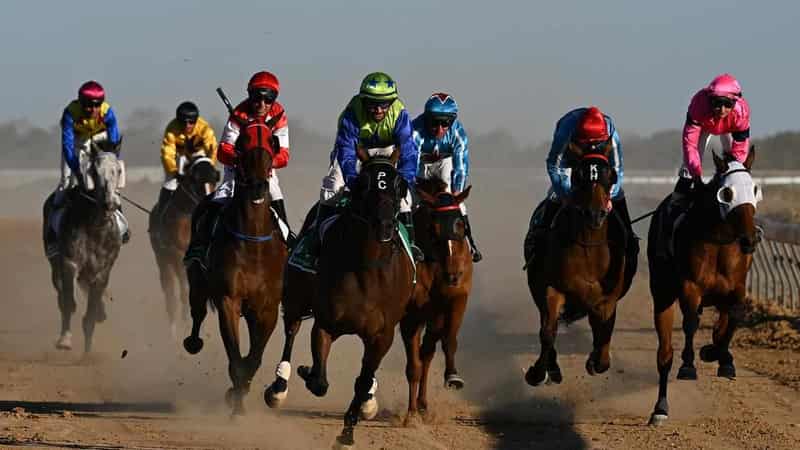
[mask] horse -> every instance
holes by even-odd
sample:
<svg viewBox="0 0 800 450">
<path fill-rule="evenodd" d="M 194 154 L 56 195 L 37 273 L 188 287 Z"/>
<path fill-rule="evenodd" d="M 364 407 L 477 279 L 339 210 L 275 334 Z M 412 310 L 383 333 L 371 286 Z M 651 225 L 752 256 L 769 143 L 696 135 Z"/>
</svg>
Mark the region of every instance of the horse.
<svg viewBox="0 0 800 450">
<path fill-rule="evenodd" d="M 212 162 L 202 150 L 192 154 L 188 159 L 181 156 L 181 161 L 179 165 L 178 184 L 176 191 L 166 204 L 154 206 L 149 218 L 150 241 L 159 270 L 161 287 L 164 294 L 171 334 L 175 339 L 177 331 L 178 307 L 183 304 L 183 317 L 188 317 L 188 285 L 182 260 L 189 243 L 191 232 L 191 219 L 193 211 L 205 196 L 212 192 L 220 177 Z"/>
<path fill-rule="evenodd" d="M 329 386 L 327 378 L 327 360 L 332 343 L 341 335 L 357 334 L 365 345 L 362 366 L 354 387 L 355 394 L 345 415 L 343 432 L 337 438 L 337 446 L 346 447 L 354 444 L 354 428 L 361 417 L 368 420 L 377 414 L 378 406 L 374 396 L 377 385 L 375 373 L 393 341 L 394 329 L 404 314 L 411 298 L 414 280 L 414 265 L 401 240 L 397 217 L 401 200 L 405 195 L 407 187 L 395 168 L 400 152 L 395 147 L 389 158 L 378 156 L 370 157 L 367 150 L 359 147 L 357 154 L 362 166 L 352 193 L 350 207 L 328 227 L 323 239 L 316 278 L 316 296 L 311 300 L 314 322 L 311 334 L 313 367 L 299 366 L 297 372 L 308 388 L 315 396 L 325 396 Z M 265 393 L 265 398 L 275 386 L 274 382 Z M 286 290 L 290 292 L 296 287 L 291 283 Z"/>
<path fill-rule="evenodd" d="M 59 309 L 61 313 L 61 332 L 55 347 L 62 350 L 72 350 L 71 318 L 76 309 L 77 286 L 87 293 L 87 309 L 82 321 L 84 336 L 84 352 L 89 353 L 92 348 L 92 341 L 95 325 L 106 320 L 106 314 L 103 299 L 109 280 L 110 273 L 122 246 L 122 239 L 116 215 L 122 201 L 117 191 L 124 178 L 122 166 L 118 158 L 121 142 L 112 148 L 104 149 L 93 143 L 88 159 L 81 161 L 81 177 L 77 187 L 70 189 L 66 192 L 67 206 L 55 224 L 58 228 L 58 255 L 48 258 L 51 267 L 52 283 L 57 292 Z M 43 208 L 44 235 L 48 234 L 54 193 L 46 199 Z"/>
<path fill-rule="evenodd" d="M 455 356 L 458 345 L 458 333 L 462 323 L 472 285 L 473 263 L 470 247 L 466 239 L 466 228 L 459 205 L 469 197 L 470 186 L 456 196 L 446 191 L 447 183 L 435 178 L 428 180 L 418 180 L 416 191 L 421 200 L 419 208 L 415 211 L 414 219 L 418 243 L 426 256 L 425 261 L 418 265 L 417 279 L 412 302 L 406 315 L 401 321 L 400 327 L 406 350 L 406 375 L 409 386 L 408 407 L 405 423 L 409 423 L 418 412 L 424 413 L 428 410 L 427 387 L 429 369 L 436 350 L 436 343 L 441 340 L 446 360 L 444 382 L 445 388 L 458 390 L 464 387 L 465 382 L 456 369 Z M 422 340 L 422 328 L 426 329 Z"/>
<path fill-rule="evenodd" d="M 602 374 L 610 368 L 610 344 L 615 322 L 617 301 L 627 292 L 630 282 L 625 280 L 624 273 L 626 262 L 625 242 L 627 238 L 621 216 L 612 211 L 610 189 L 617 180 L 617 174 L 608 161 L 611 146 L 610 142 L 596 151 L 584 151 L 571 143 L 566 156 L 572 164 L 571 176 L 572 190 L 554 219 L 544 238 L 542 251 L 537 253 L 526 269 L 529 289 L 540 314 L 540 332 L 541 352 L 535 364 L 527 369 L 525 381 L 533 387 L 545 383 L 561 384 L 563 377 L 557 359 L 555 345 L 559 312 L 562 307 L 579 312 L 578 318 L 588 314 L 593 336 L 593 348 L 585 364 L 586 371 L 591 375 Z"/>
<path fill-rule="evenodd" d="M 204 346 L 199 334 L 209 304 L 218 311 L 220 332 L 229 362 L 229 376 L 233 385 L 226 393 L 225 399 L 235 416 L 244 414 L 243 398 L 249 391 L 251 382 L 261 363 L 264 350 L 276 324 L 283 288 L 282 281 L 287 252 L 277 221 L 269 206 L 268 174 L 272 168 L 274 150 L 269 138 L 260 139 L 271 134 L 271 130 L 258 132 L 258 145 L 238 149 L 238 164 L 233 198 L 220 214 L 214 227 L 216 231 L 209 252 L 207 274 L 193 265 L 187 269 L 190 291 L 189 297 L 193 324 L 191 334 L 184 341 L 184 348 L 191 354 L 197 354 Z M 239 345 L 239 316 L 243 316 L 248 326 L 250 347 L 247 355 L 242 357 Z"/>
<path fill-rule="evenodd" d="M 756 154 L 752 146 L 743 164 L 729 156 L 724 159 L 714 154 L 715 175 L 708 184 L 697 181 L 692 205 L 674 231 L 673 239 L 669 240 L 664 231 L 670 224 L 670 196 L 660 204 L 650 225 L 648 241 L 648 254 L 650 273 L 650 289 L 654 304 L 654 321 L 658 336 L 657 367 L 659 375 L 658 398 L 650 419 L 650 425 L 662 425 L 668 418 L 667 386 L 673 360 L 672 331 L 676 298 L 682 312 L 685 343 L 681 356 L 683 362 L 677 374 L 679 380 L 697 380 L 697 373 L 694 364 L 693 338 L 699 323 L 699 315 L 704 307 L 715 306 L 720 314 L 713 330 L 712 343 L 700 348 L 700 358 L 706 362 L 718 362 L 717 376 L 733 379 L 736 375 L 735 368 L 729 346 L 737 325 L 743 318 L 746 293 L 746 279 L 760 236 L 753 217 L 762 194 L 749 173 Z M 664 241 L 673 241 L 674 251 L 663 251 Z"/>
</svg>

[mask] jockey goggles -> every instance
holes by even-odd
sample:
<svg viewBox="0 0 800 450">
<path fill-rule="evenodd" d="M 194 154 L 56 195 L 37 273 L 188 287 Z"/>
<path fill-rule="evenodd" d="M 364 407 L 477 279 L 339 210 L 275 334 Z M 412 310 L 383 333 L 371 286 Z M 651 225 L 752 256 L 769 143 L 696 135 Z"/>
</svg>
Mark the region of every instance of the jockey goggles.
<svg viewBox="0 0 800 450">
<path fill-rule="evenodd" d="M 393 104 L 394 100 L 380 100 L 364 99 L 363 102 L 364 107 L 368 110 L 388 110 L 392 104 Z"/>
<path fill-rule="evenodd" d="M 728 97 L 722 96 L 715 96 L 711 97 L 710 101 L 712 108 L 721 108 L 719 107 L 731 108 L 735 105 L 736 99 Z"/>
<path fill-rule="evenodd" d="M 445 116 L 441 117 L 433 117 L 430 119 L 430 123 L 433 128 L 441 127 L 444 128 L 450 128 L 454 122 L 454 118 Z"/>
<path fill-rule="evenodd" d="M 102 99 L 91 99 L 81 98 L 80 101 L 81 106 L 85 108 L 94 108 L 99 107 L 102 105 L 103 101 Z"/>
<path fill-rule="evenodd" d="M 272 104 L 277 98 L 278 92 L 272 89 L 264 88 L 259 88 L 248 92 L 249 100 L 253 102 L 259 101 L 263 101 L 268 104 Z"/>
</svg>

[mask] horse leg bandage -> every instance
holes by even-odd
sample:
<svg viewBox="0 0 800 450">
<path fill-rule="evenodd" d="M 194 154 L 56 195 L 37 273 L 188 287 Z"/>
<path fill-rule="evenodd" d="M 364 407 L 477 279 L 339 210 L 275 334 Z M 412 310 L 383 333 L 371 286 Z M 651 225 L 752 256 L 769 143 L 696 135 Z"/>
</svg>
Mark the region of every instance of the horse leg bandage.
<svg viewBox="0 0 800 450">
<path fill-rule="evenodd" d="M 276 376 L 284 380 L 288 381 L 291 375 L 291 366 L 290 362 L 286 361 L 281 361 L 278 365 L 276 369 Z"/>
</svg>

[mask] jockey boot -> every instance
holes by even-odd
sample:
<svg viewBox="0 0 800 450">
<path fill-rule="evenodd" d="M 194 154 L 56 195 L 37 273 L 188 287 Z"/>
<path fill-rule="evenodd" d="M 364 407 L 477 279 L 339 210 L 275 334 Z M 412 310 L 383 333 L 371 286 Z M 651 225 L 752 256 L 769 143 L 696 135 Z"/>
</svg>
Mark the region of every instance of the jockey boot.
<svg viewBox="0 0 800 450">
<path fill-rule="evenodd" d="M 206 197 L 196 208 L 193 214 L 192 221 L 192 233 L 189 246 L 183 259 L 184 265 L 188 268 L 196 262 L 204 273 L 206 269 L 206 256 L 207 250 L 213 238 L 213 230 L 216 219 L 222 207 L 221 203 L 211 201 L 210 197 Z"/>
<path fill-rule="evenodd" d="M 638 267 L 639 239 L 633 230 L 625 196 L 621 195 L 616 199 L 612 199 L 612 206 L 619 216 L 625 229 L 626 240 L 625 245 L 626 264 L 624 270 L 624 289 L 621 297 L 626 294 L 631 284 Z"/>
<path fill-rule="evenodd" d="M 467 215 L 464 215 L 465 231 L 471 247 L 472 251 L 472 259 L 474 263 L 476 263 L 482 260 L 482 255 L 475 244 L 474 239 L 472 233 L 472 229 Z"/>
<path fill-rule="evenodd" d="M 399 220 L 405 227 L 407 231 L 410 242 L 411 250 L 413 258 L 415 262 L 419 262 L 424 261 L 424 255 L 420 248 L 416 244 L 414 227 L 413 220 L 413 216 L 411 212 L 401 212 L 399 215 Z"/>
<path fill-rule="evenodd" d="M 289 225 L 286 212 L 285 203 L 283 199 L 279 199 L 277 200 L 273 200 L 270 204 L 271 207 L 276 213 L 280 219 L 286 226 L 288 230 L 286 242 L 288 248 L 291 249 L 293 248 L 296 242 L 296 235 L 292 231 Z"/>
<path fill-rule="evenodd" d="M 114 217 L 121 232 L 121 240 L 123 245 L 129 242 L 131 234 L 130 232 L 129 223 L 123 212 L 121 205 L 114 213 Z"/>
<path fill-rule="evenodd" d="M 537 207 L 534 211 L 530 220 L 529 227 L 524 243 L 524 255 L 526 262 L 526 267 L 530 263 L 538 247 L 541 247 L 542 243 L 541 241 L 544 237 L 560 207 L 559 203 L 550 199 L 544 199 Z"/>
<path fill-rule="evenodd" d="M 60 253 L 58 245 L 58 234 L 53 223 L 57 214 L 59 214 L 64 207 L 66 202 L 66 189 L 58 189 L 54 194 L 49 210 L 46 213 L 43 226 L 43 238 L 45 249 L 46 258 L 51 259 Z"/>
</svg>

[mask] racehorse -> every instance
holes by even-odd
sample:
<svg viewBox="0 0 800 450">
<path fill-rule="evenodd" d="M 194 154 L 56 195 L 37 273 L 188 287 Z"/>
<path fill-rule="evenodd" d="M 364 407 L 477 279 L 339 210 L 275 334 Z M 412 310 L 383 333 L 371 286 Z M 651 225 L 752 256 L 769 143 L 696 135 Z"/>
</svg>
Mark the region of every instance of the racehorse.
<svg viewBox="0 0 800 450">
<path fill-rule="evenodd" d="M 337 446 L 354 445 L 354 428 L 361 417 L 369 419 L 377 415 L 377 402 L 374 397 L 377 382 L 374 377 L 382 359 L 388 351 L 394 338 L 394 329 L 404 314 L 412 295 L 414 275 L 414 265 L 404 248 L 398 229 L 398 216 L 400 201 L 406 195 L 407 187 L 395 168 L 400 151 L 395 147 L 389 158 L 378 156 L 370 157 L 367 150 L 359 148 L 357 153 L 362 165 L 352 193 L 350 206 L 325 232 L 320 254 L 316 288 L 317 294 L 311 301 L 314 317 L 312 336 L 313 367 L 299 366 L 297 372 L 305 381 L 305 385 L 314 395 L 324 396 L 328 391 L 327 360 L 332 342 L 342 335 L 357 334 L 365 345 L 361 370 L 354 387 L 355 395 L 345 415 L 343 432 L 337 438 Z M 275 383 L 264 394 L 269 397 L 275 387 Z M 295 288 L 291 283 L 286 289 L 290 291 Z"/>
<path fill-rule="evenodd" d="M 251 382 L 260 365 L 266 344 L 276 325 L 283 287 L 282 281 L 287 252 L 277 221 L 270 208 L 268 180 L 275 151 L 269 138 L 272 134 L 269 124 L 253 124 L 247 128 L 240 138 L 245 140 L 243 145 L 237 145 L 238 161 L 233 198 L 220 214 L 214 226 L 215 230 L 208 257 L 208 271 L 205 275 L 198 264 L 191 265 L 187 271 L 190 288 L 190 303 L 193 322 L 191 335 L 184 340 L 184 347 L 191 354 L 197 354 L 203 347 L 203 341 L 199 336 L 200 328 L 207 312 L 207 303 L 217 310 L 221 335 L 229 362 L 229 375 L 233 385 L 226 393 L 226 399 L 234 415 L 244 414 L 243 398 L 249 391 Z M 248 326 L 250 347 L 247 355 L 242 357 L 239 345 L 239 317 L 243 315 Z"/>
<path fill-rule="evenodd" d="M 188 317 L 188 284 L 182 260 L 191 237 L 191 219 L 193 211 L 204 197 L 212 191 L 219 180 L 219 175 L 212 162 L 202 150 L 192 154 L 188 159 L 182 156 L 179 164 L 178 187 L 166 205 L 157 205 L 149 217 L 150 241 L 159 270 L 161 287 L 164 293 L 171 334 L 175 339 L 177 331 L 178 308 L 182 305 L 183 317 Z"/>
<path fill-rule="evenodd" d="M 51 266 L 52 282 L 58 294 L 58 303 L 62 320 L 61 333 L 56 345 L 57 349 L 68 350 L 72 349 L 71 317 L 76 310 L 77 286 L 81 287 L 87 294 L 87 309 L 82 322 L 85 339 L 83 348 L 86 353 L 91 351 L 93 335 L 96 323 L 103 322 L 106 318 L 103 296 L 107 287 L 111 270 L 118 256 L 123 241 L 115 214 L 122 204 L 118 190 L 123 179 L 123 169 L 118 159 L 121 142 L 106 151 L 93 143 L 88 159 L 81 159 L 81 177 L 78 182 L 78 187 L 68 190 L 66 194 L 66 207 L 55 225 L 58 229 L 59 254 L 48 259 Z M 43 207 L 45 234 L 50 223 L 53 195 L 46 199 Z"/>
<path fill-rule="evenodd" d="M 610 143 L 596 151 L 585 152 L 573 144 L 565 155 L 571 162 L 571 191 L 546 234 L 542 252 L 537 252 L 527 270 L 528 285 L 540 314 L 540 331 L 541 353 L 535 364 L 528 369 L 524 378 L 532 386 L 550 382 L 559 384 L 563 377 L 557 362 L 557 353 L 555 347 L 559 312 L 562 306 L 588 314 L 593 336 L 593 347 L 585 366 L 590 375 L 605 373 L 610 367 L 609 348 L 615 322 L 617 302 L 629 287 L 624 278 L 626 237 L 621 217 L 611 210 L 610 190 L 618 175 L 608 162 Z"/>
<path fill-rule="evenodd" d="M 409 384 L 408 411 L 405 421 L 407 425 L 418 412 L 427 412 L 427 387 L 429 368 L 435 352 L 437 342 L 441 340 L 446 360 L 444 384 L 447 389 L 462 389 L 465 382 L 456 369 L 455 359 L 458 343 L 458 332 L 462 323 L 472 285 L 473 263 L 470 248 L 466 239 L 466 228 L 459 205 L 468 198 L 471 187 L 456 195 L 446 192 L 447 184 L 438 178 L 417 181 L 417 190 L 421 203 L 414 216 L 418 244 L 425 254 L 425 261 L 417 267 L 417 279 L 413 299 L 406 316 L 402 319 L 400 327 L 406 350 L 406 376 Z M 425 330 L 424 339 L 421 339 L 423 326 Z"/>
<path fill-rule="evenodd" d="M 663 230 L 670 228 L 669 196 L 660 204 L 650 225 L 648 243 L 648 255 L 650 271 L 650 288 L 654 304 L 654 319 L 659 342 L 657 357 L 659 380 L 658 399 L 650 420 L 651 425 L 660 425 L 668 419 L 667 385 L 673 359 L 672 331 L 676 298 L 682 312 L 685 343 L 681 356 L 683 363 L 677 374 L 678 379 L 697 380 L 697 373 L 694 364 L 693 338 L 699 323 L 699 315 L 704 307 L 715 306 L 720 314 L 713 330 L 713 343 L 700 348 L 700 358 L 707 362 L 718 361 L 717 376 L 733 379 L 736 374 L 729 345 L 738 322 L 742 320 L 746 290 L 746 279 L 760 236 L 753 217 L 762 194 L 749 173 L 756 154 L 752 146 L 744 163 L 736 162 L 730 155 L 723 159 L 714 154 L 715 175 L 707 185 L 697 179 L 693 203 L 670 238 Z M 673 242 L 671 251 L 663 252 L 663 244 L 668 241 Z"/>
</svg>

